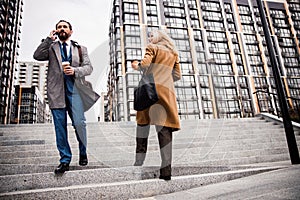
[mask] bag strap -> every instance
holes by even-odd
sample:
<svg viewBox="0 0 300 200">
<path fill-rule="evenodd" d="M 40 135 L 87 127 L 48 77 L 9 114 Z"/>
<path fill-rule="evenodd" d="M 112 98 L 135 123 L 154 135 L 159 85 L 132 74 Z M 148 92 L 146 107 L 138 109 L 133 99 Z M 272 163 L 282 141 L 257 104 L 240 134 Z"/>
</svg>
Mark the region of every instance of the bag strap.
<svg viewBox="0 0 300 200">
<path fill-rule="evenodd" d="M 82 51 L 81 47 L 78 43 L 78 42 L 71 40 L 71 42 L 74 46 L 78 48 L 79 58 L 80 62 L 80 66 L 82 64 L 83 60 L 82 55 Z"/>
<path fill-rule="evenodd" d="M 143 70 L 143 75 L 146 75 L 149 70 L 150 72 L 150 70 L 153 66 L 155 63 L 157 54 L 156 52 L 155 58 L 153 58 L 151 62 L 149 67 L 146 69 L 145 70 L 144 72 Z"/>
</svg>

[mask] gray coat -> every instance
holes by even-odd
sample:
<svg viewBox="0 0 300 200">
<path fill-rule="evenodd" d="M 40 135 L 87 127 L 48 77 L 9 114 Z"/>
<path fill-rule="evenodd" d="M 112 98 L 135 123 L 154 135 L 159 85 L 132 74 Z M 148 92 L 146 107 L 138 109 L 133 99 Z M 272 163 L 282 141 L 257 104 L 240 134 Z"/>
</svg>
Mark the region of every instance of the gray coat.
<svg viewBox="0 0 300 200">
<path fill-rule="evenodd" d="M 63 72 L 62 65 L 61 66 L 62 60 L 60 48 L 60 45 L 58 41 L 53 41 L 48 37 L 42 41 L 42 42 L 37 48 L 33 56 L 35 60 L 42 61 L 48 61 L 47 89 L 47 93 L 49 104 L 50 109 L 62 108 L 66 108 L 65 97 L 65 93 Z M 72 45 L 71 44 L 72 60 L 71 66 L 75 68 L 75 77 L 83 77 L 91 74 L 93 70 L 91 63 L 88 56 L 87 48 L 81 45 L 82 53 L 82 63 L 80 67 L 80 64 L 78 48 Z"/>
</svg>

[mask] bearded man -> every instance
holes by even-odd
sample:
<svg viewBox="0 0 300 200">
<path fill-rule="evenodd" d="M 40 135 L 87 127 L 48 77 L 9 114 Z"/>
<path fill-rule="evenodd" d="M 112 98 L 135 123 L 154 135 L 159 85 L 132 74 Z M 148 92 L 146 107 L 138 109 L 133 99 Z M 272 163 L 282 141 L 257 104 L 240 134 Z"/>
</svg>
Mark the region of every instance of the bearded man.
<svg viewBox="0 0 300 200">
<path fill-rule="evenodd" d="M 80 46 L 81 50 L 79 50 L 78 44 L 70 39 L 73 32 L 71 24 L 68 21 L 60 20 L 47 38 L 43 40 L 34 53 L 34 59 L 41 61 L 48 61 L 47 88 L 47 93 L 50 107 L 53 118 L 56 135 L 56 142 L 60 157 L 60 165 L 54 170 L 55 174 L 63 174 L 64 172 L 69 170 L 69 165 L 71 161 L 72 157 L 71 149 L 68 141 L 67 118 L 68 113 L 73 125 L 79 145 L 79 165 L 84 166 L 88 164 L 87 153 L 87 139 L 86 122 L 82 100 L 74 83 L 74 78 L 87 76 L 91 74 L 93 70 L 86 47 Z"/>
</svg>

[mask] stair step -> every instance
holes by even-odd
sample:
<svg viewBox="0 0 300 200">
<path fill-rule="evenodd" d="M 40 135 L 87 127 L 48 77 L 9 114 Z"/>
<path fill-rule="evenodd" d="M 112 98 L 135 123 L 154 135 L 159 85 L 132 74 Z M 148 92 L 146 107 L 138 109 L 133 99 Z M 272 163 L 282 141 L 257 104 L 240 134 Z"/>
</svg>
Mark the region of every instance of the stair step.
<svg viewBox="0 0 300 200">
<path fill-rule="evenodd" d="M 155 127 L 151 125 L 148 143 L 148 151 L 143 167 L 132 167 L 135 157 L 135 137 L 136 126 L 135 122 L 87 123 L 88 135 L 88 151 L 89 165 L 84 167 L 78 165 L 78 144 L 73 127 L 69 124 L 69 141 L 73 155 L 70 170 L 60 177 L 55 176 L 53 171 L 59 163 L 59 156 L 56 146 L 54 124 L 14 125 L 0 125 L 0 199 L 50 199 L 75 197 L 79 199 L 124 199 L 145 197 L 178 191 L 216 182 L 224 181 L 276 169 L 278 168 L 265 168 L 241 167 L 241 165 L 250 165 L 256 163 L 286 161 L 290 160 L 284 128 L 281 124 L 266 121 L 259 118 L 246 118 L 242 119 L 222 119 L 188 120 L 181 121 L 181 130 L 174 133 L 173 142 L 172 181 L 166 182 L 158 179 L 159 167 L 161 161 L 157 135 Z M 300 150 L 300 132 L 294 131 Z"/>
<path fill-rule="evenodd" d="M 68 172 L 61 177 L 57 177 L 48 173 L 41 175 L 45 180 L 36 178 L 37 184 L 30 182 L 31 177 L 28 177 L 28 185 L 26 180 L 24 185 L 22 181 L 19 186 L 23 190 L 19 191 L 12 191 L 15 187 L 8 187 L 3 191 L 11 191 L 0 193 L 0 199 L 34 199 L 38 197 L 40 199 L 55 199 L 58 197 L 61 199 L 67 199 L 71 197 L 76 197 L 79 199 L 124 199 L 148 197 L 155 195 L 163 194 L 185 190 L 206 185 L 235 179 L 256 174 L 278 169 L 274 167 L 263 167 L 261 168 L 257 168 L 234 170 L 201 174 L 174 176 L 171 181 L 167 182 L 156 178 L 154 179 L 143 179 L 142 175 L 146 174 L 139 171 L 142 168 L 127 168 L 130 172 L 128 176 L 120 169 L 116 169 L 117 175 L 111 170 L 102 169 L 107 173 L 101 173 L 100 177 L 95 176 L 99 171 L 94 170 L 92 175 L 88 171 L 74 172 Z M 113 182 L 108 182 L 102 180 L 106 178 L 111 180 L 112 176 L 116 176 L 121 175 L 121 181 Z M 38 186 L 42 186 L 43 183 L 54 184 L 54 187 L 38 188 Z M 70 185 L 64 186 L 65 182 L 69 180 L 76 180 L 76 183 L 69 181 Z M 12 180 L 12 186 L 14 182 L 19 180 Z"/>
</svg>

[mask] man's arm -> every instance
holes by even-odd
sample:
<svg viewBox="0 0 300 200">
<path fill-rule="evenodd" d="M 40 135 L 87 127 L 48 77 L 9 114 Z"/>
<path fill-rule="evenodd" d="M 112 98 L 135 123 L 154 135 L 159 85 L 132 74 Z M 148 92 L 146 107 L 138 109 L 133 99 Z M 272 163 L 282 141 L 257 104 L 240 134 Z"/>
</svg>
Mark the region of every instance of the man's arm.
<svg viewBox="0 0 300 200">
<path fill-rule="evenodd" d="M 74 67 L 75 77 L 81 77 L 89 75 L 92 73 L 93 69 L 92 65 L 89 58 L 87 48 L 83 46 L 79 47 L 81 48 L 82 56 L 82 62 L 81 66 L 77 67 Z"/>
<path fill-rule="evenodd" d="M 47 37 L 47 38 L 42 41 L 42 42 L 37 48 L 34 53 L 33 58 L 39 61 L 45 61 L 49 59 L 49 50 L 51 43 L 52 45 L 53 40 L 51 38 Z"/>
</svg>

